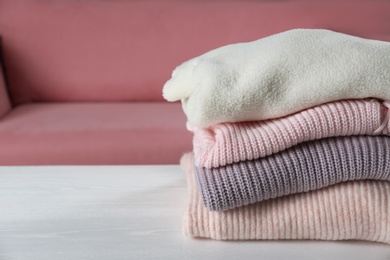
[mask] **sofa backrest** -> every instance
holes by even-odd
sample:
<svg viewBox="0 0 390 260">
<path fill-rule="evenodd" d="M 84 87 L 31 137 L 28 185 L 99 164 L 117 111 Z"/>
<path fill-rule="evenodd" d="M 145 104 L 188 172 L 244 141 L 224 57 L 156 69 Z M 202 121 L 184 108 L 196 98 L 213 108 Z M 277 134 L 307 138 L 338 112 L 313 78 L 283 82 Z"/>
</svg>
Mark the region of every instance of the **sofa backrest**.
<svg viewBox="0 0 390 260">
<path fill-rule="evenodd" d="M 358 36 L 383 40 L 390 40 L 390 0 L 337 0 L 325 1 L 293 0 L 289 1 L 243 0 L 231 1 L 215 0 L 209 1 L 127 0 L 0 0 L 0 34 L 3 38 L 4 53 L 10 92 L 15 104 L 34 101 L 121 101 L 162 100 L 161 89 L 175 67 L 184 61 L 220 46 L 227 44 L 253 40 L 293 28 L 325 28 Z"/>
</svg>

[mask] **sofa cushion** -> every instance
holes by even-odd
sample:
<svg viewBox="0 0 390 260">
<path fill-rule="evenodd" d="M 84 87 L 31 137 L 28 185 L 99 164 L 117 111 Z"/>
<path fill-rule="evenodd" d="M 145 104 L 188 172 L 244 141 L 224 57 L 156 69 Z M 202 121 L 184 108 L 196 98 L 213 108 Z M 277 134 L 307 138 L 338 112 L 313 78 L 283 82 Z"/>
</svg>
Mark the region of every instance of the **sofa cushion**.
<svg viewBox="0 0 390 260">
<path fill-rule="evenodd" d="M 364 37 L 386 40 L 390 40 L 390 0 L 370 0 L 310 1 L 306 0 L 276 1 L 244 1 L 240 0 L 218 1 L 198 1 L 194 0 L 178 1 L 134 1 L 112 0 L 108 1 L 96 0 L 85 1 L 55 0 L 0 0 L 0 34 L 4 39 L 4 51 L 10 90 L 15 104 L 33 101 L 132 101 L 162 100 L 161 91 L 164 82 L 169 79 L 172 69 L 182 62 L 209 50 L 226 44 L 253 40 L 293 28 L 324 28 Z"/>
<path fill-rule="evenodd" d="M 191 135 L 185 128 L 185 118 L 179 103 L 171 104 L 157 102 L 147 103 L 63 103 L 29 104 L 19 106 L 2 118 L 0 126 L 0 165 L 45 165 L 72 164 L 77 165 L 94 164 L 177 164 L 181 155 L 192 148 Z"/>
</svg>

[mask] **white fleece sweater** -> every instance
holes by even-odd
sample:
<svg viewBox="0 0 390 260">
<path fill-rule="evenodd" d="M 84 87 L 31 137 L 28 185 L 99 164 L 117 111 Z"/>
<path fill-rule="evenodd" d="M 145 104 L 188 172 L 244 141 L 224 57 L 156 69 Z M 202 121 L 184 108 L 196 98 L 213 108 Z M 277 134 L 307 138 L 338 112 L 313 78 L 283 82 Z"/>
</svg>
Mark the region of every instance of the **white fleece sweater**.
<svg viewBox="0 0 390 260">
<path fill-rule="evenodd" d="M 390 99 L 390 43 L 360 38 L 327 30 L 313 29 L 295 29 L 251 42 L 228 45 L 211 51 L 184 63 L 175 69 L 172 74 L 172 78 L 166 82 L 163 91 L 163 96 L 169 101 L 181 100 L 189 122 L 195 126 L 206 127 L 217 123 L 272 119 L 288 115 L 327 102 L 345 99 L 355 99 L 371 97 L 382 99 Z"/>
</svg>

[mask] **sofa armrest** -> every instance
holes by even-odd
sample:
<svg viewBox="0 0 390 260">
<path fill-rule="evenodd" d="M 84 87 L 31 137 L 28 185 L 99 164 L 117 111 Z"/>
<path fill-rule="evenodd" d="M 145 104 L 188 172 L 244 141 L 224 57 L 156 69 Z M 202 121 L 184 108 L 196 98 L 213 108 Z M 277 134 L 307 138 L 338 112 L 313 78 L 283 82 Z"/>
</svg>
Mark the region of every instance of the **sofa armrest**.
<svg viewBox="0 0 390 260">
<path fill-rule="evenodd" d="M 2 48 L 2 40 L 0 36 L 0 117 L 1 117 L 7 113 L 11 108 L 11 104 L 10 100 L 6 86 L 5 71 L 3 55 Z"/>
</svg>

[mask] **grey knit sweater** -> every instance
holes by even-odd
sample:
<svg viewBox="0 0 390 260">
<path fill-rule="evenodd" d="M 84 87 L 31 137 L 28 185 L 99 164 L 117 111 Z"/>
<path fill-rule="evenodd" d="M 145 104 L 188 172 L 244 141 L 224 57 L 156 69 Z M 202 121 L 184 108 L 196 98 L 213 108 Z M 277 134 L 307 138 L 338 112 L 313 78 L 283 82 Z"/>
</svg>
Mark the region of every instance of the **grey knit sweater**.
<svg viewBox="0 0 390 260">
<path fill-rule="evenodd" d="M 318 189 L 341 182 L 351 180 L 371 179 L 380 180 L 390 180 L 390 137 L 378 136 L 353 136 L 351 137 L 340 137 L 324 139 L 303 143 L 281 152 L 255 160 L 240 162 L 221 167 L 209 169 L 195 166 L 197 185 L 205 206 L 212 211 L 221 211 L 280 196 Z"/>
</svg>

